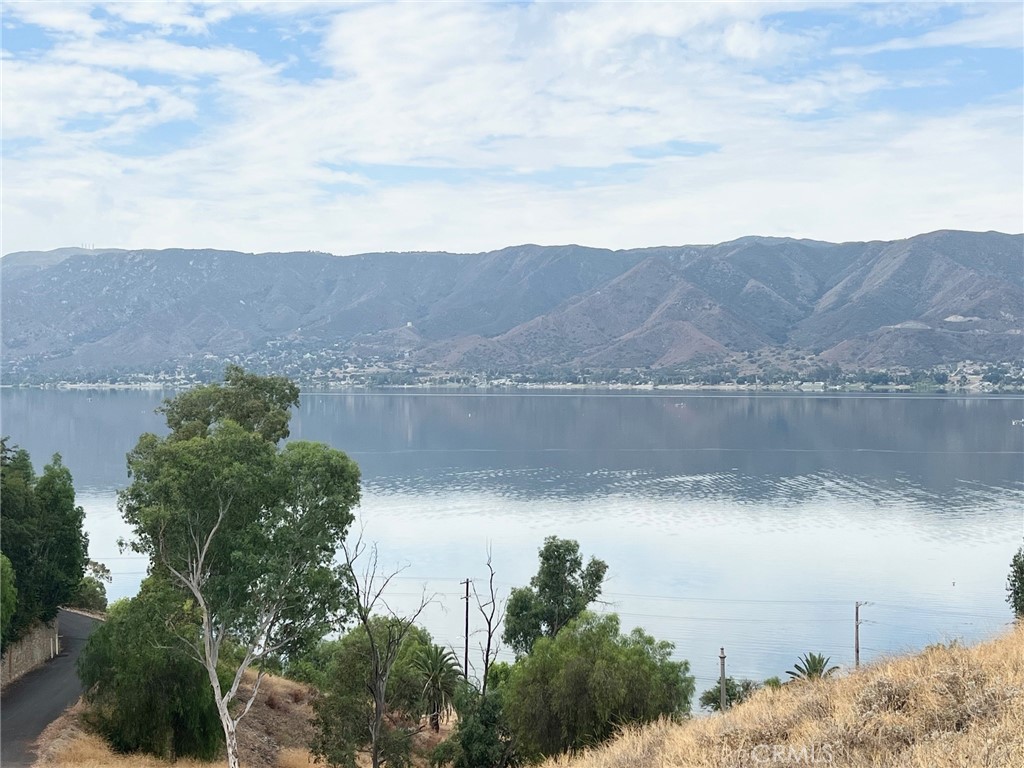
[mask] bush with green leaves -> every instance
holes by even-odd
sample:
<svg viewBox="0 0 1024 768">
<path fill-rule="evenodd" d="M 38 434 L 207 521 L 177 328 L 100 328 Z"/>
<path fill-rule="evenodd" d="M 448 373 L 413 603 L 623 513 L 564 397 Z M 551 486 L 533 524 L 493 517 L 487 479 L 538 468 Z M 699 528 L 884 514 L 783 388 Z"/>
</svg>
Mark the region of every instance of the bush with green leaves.
<svg viewBox="0 0 1024 768">
<path fill-rule="evenodd" d="M 726 706 L 730 707 L 742 702 L 763 686 L 755 681 L 747 679 L 736 680 L 732 677 L 727 677 L 725 681 L 726 699 Z M 699 701 L 700 706 L 711 711 L 721 711 L 721 687 L 717 685 L 704 691 L 701 695 Z"/>
<path fill-rule="evenodd" d="M 307 676 L 317 683 L 321 693 L 314 702 L 316 736 L 312 747 L 318 758 L 329 765 L 356 768 L 358 755 L 368 748 L 370 740 L 369 724 L 374 717 L 374 702 L 368 692 L 371 674 L 371 651 L 366 629 L 358 625 L 339 640 L 323 642 L 306 660 L 299 658 L 289 666 L 292 671 L 301 670 L 299 677 Z M 380 763 L 391 768 L 401 768 L 411 763 L 411 733 L 417 729 L 421 715 L 426 713 L 424 698 L 424 681 L 418 662 L 433 645 L 429 633 L 420 627 L 408 628 L 387 681 L 386 715 L 383 722 Z M 371 620 L 371 630 L 375 635 L 387 632 L 386 623 L 399 620 L 378 615 Z M 310 672 L 313 665 L 325 663 L 325 671 L 323 675 Z"/>
<path fill-rule="evenodd" d="M 168 759 L 188 757 L 210 760 L 223 750 L 224 738 L 209 679 L 203 668 L 190 657 L 178 636 L 200 633 L 189 598 L 165 579 L 151 576 L 144 581 L 136 598 L 118 601 L 111 606 L 106 620 L 93 632 L 79 658 L 78 669 L 88 706 L 86 720 L 120 752 L 144 752 Z"/>
<path fill-rule="evenodd" d="M 528 757 L 548 756 L 563 752 L 574 752 L 609 739 L 622 726 L 649 722 L 661 717 L 682 717 L 688 715 L 695 684 L 687 661 L 672 661 L 673 644 L 657 641 L 638 628 L 627 635 L 620 634 L 619 618 L 614 614 L 600 615 L 586 612 L 560 630 L 553 638 L 540 637 L 530 654 L 516 662 L 506 683 L 501 686 L 503 707 L 516 742 Z"/>
<path fill-rule="evenodd" d="M 431 756 L 431 765 L 436 767 L 449 766 L 456 768 L 513 768 L 520 764 L 515 745 L 503 708 L 500 686 L 492 680 L 486 695 L 481 695 L 478 690 L 465 684 L 456 695 L 455 706 L 458 716 L 457 724 L 450 737 L 436 747 Z"/>
</svg>

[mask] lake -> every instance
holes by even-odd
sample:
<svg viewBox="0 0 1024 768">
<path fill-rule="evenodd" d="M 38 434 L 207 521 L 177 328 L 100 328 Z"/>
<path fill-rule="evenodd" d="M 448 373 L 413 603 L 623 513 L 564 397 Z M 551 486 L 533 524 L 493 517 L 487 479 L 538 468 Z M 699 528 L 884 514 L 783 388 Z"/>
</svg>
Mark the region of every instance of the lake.
<svg viewBox="0 0 1024 768">
<path fill-rule="evenodd" d="M 677 655 L 690 661 L 699 692 L 717 682 L 719 647 L 726 647 L 728 674 L 758 679 L 786 673 L 801 652 L 823 652 L 843 667 L 853 664 L 854 603 L 862 600 L 861 660 L 957 639 L 972 642 L 996 634 L 1011 622 L 1004 591 L 1010 559 L 1024 536 L 1024 429 L 1011 423 L 1024 417 L 1024 398 L 988 396 L 554 392 L 477 393 L 416 391 L 305 393 L 292 422 L 292 438 L 324 441 L 348 452 L 362 468 L 364 487 L 359 517 L 367 539 L 379 543 L 382 563 L 405 567 L 391 597 L 399 608 L 417 599 L 423 589 L 437 594 L 423 621 L 439 643 L 453 646 L 461 660 L 464 603 L 459 582 L 470 577 L 483 587 L 489 547 L 501 591 L 526 583 L 536 569 L 538 549 L 548 534 L 573 538 L 610 565 L 601 610 L 617 611 L 626 630 L 638 625 L 676 645 Z M 112 568 L 111 598 L 132 595 L 143 577 L 147 561 L 118 550 L 117 539 L 129 534 L 116 509 L 116 491 L 126 484 L 125 456 L 143 431 L 162 431 L 162 419 L 153 412 L 165 393 L 150 391 L 67 391 L 5 388 L 0 393 L 2 432 L 31 453 L 38 471 L 57 450 L 74 475 L 90 538 L 90 555 Z"/>
</svg>

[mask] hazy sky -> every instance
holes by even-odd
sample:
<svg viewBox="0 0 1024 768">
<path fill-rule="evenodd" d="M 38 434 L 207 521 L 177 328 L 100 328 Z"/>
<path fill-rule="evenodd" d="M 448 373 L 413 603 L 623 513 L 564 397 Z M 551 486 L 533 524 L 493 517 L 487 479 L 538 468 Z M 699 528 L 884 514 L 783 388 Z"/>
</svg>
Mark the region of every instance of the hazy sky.
<svg viewBox="0 0 1024 768">
<path fill-rule="evenodd" d="M 3 2 L 2 251 L 88 244 L 123 247 L 215 247 L 254 251 L 486 250 L 523 242 L 621 247 L 722 241 L 750 233 L 836 240 L 895 238 L 940 228 L 1024 230 L 1024 4 L 605 3 L 377 4 L 301 3 L 79 3 Z"/>
</svg>

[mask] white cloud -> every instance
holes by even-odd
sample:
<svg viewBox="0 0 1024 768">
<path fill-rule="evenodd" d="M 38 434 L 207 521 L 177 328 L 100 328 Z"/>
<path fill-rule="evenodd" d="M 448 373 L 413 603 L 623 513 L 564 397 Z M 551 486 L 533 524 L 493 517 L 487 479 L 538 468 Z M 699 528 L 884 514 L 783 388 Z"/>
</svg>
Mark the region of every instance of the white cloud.
<svg viewBox="0 0 1024 768">
<path fill-rule="evenodd" d="M 983 48 L 997 48 L 1018 49 L 1024 47 L 1024 4 L 1017 2 L 979 4 L 972 15 L 913 37 L 900 37 L 867 46 L 837 47 L 834 52 L 841 55 L 852 54 L 868 54 L 881 52 L 952 46 L 967 46 Z"/>
<path fill-rule="evenodd" d="M 59 40 L 43 57 L 4 59 L 4 136 L 37 142 L 4 158 L 4 251 L 86 242 L 133 247 L 212 246 L 256 251 L 312 248 L 340 252 L 391 249 L 481 250 L 519 242 L 579 242 L 614 247 L 721 240 L 749 233 L 786 234 L 832 239 L 897 237 L 942 227 L 1021 230 L 1022 197 L 1020 93 L 934 115 L 863 108 L 864 98 L 907 84 L 902 78 L 826 56 L 822 31 L 787 29 L 778 7 L 758 3 L 694 5 L 461 5 L 421 4 L 318 7 L 268 5 L 273 25 L 325 30 L 316 60 L 333 74 L 299 83 L 237 40 L 219 40 L 210 14 L 252 14 L 254 6 L 158 6 L 121 12 L 122 19 L 147 17 L 152 33 Z M 142 130 L 182 118 L 197 123 L 189 142 L 141 157 L 111 150 L 111 137 L 127 143 Z M 634 147 L 703 143 L 717 149 L 697 156 L 636 157 Z M 187 45 L 168 35 L 174 29 L 206 34 L 201 45 Z M 102 126 L 73 129 L 75 119 L 94 117 Z M 590 171 L 629 163 L 630 172 Z"/>
<path fill-rule="evenodd" d="M 79 4 L 52 2 L 38 2 L 31 0 L 4 3 L 4 11 L 25 23 L 39 26 L 51 32 L 68 36 L 91 38 L 104 30 L 104 24 L 91 15 L 91 6 L 84 4 Z"/>
<path fill-rule="evenodd" d="M 108 139 L 113 134 L 125 134 L 161 122 L 191 117 L 195 110 L 190 103 L 164 88 L 140 85 L 132 79 L 111 72 L 99 71 L 79 65 L 30 64 L 10 60 L 4 63 L 4 108 L 2 112 L 2 131 L 5 139 L 45 139 L 50 145 L 58 145 L 68 137 L 65 131 L 73 133 L 82 129 L 74 128 L 76 121 L 87 121 L 94 140 Z"/>
</svg>

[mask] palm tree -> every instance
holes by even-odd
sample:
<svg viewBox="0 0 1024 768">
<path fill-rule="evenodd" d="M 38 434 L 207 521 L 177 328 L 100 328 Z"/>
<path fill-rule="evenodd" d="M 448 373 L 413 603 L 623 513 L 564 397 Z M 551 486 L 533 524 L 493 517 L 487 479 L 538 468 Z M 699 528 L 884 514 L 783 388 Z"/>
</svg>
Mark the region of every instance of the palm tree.
<svg viewBox="0 0 1024 768">
<path fill-rule="evenodd" d="M 794 666 L 793 670 L 786 671 L 788 675 L 795 680 L 818 680 L 829 677 L 838 670 L 838 666 L 829 666 L 830 657 L 826 657 L 822 654 L 809 653 L 802 656 Z"/>
<path fill-rule="evenodd" d="M 452 651 L 436 645 L 432 645 L 423 648 L 415 661 L 415 666 L 423 681 L 423 702 L 430 721 L 430 726 L 435 732 L 439 731 L 441 718 L 447 715 L 450 710 L 461 676 L 457 661 Z"/>
</svg>

